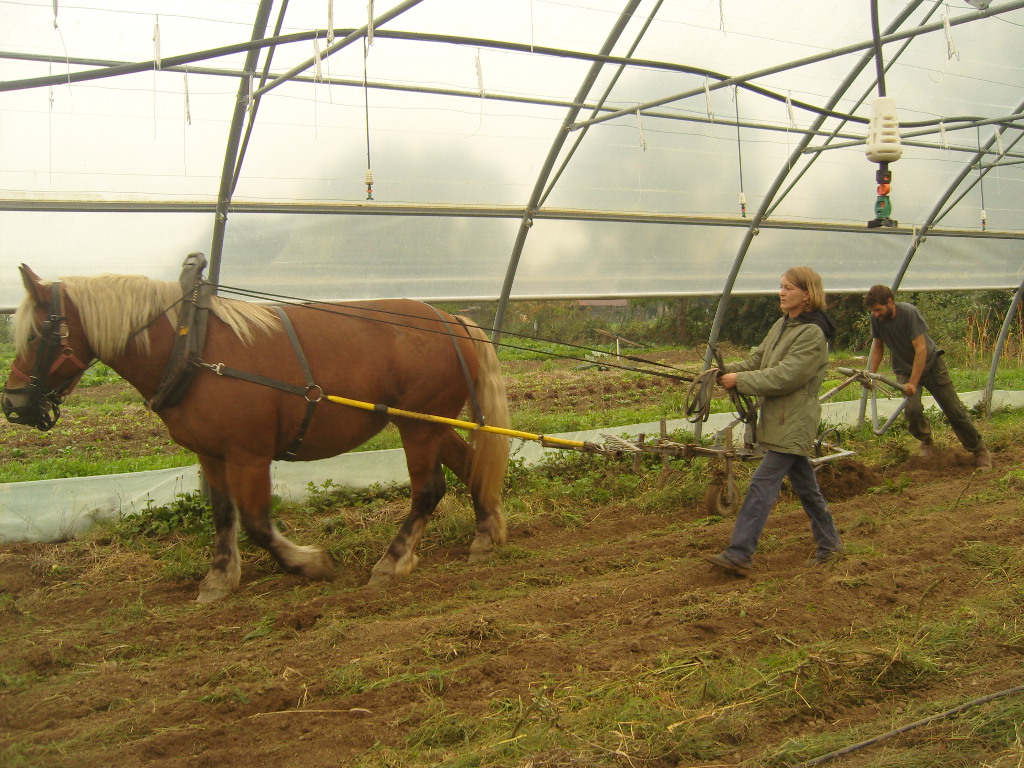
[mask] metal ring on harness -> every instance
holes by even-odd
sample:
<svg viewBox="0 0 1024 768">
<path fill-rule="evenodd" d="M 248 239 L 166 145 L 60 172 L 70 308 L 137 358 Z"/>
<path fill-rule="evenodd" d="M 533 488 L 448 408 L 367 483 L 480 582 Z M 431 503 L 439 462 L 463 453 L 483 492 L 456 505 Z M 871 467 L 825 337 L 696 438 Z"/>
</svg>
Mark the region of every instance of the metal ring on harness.
<svg viewBox="0 0 1024 768">
<path fill-rule="evenodd" d="M 321 386 L 316 384 L 307 387 L 305 394 L 305 399 L 310 403 L 316 403 L 323 399 L 324 393 Z M 316 397 L 311 397 L 311 393 L 315 391 L 317 392 Z"/>
</svg>

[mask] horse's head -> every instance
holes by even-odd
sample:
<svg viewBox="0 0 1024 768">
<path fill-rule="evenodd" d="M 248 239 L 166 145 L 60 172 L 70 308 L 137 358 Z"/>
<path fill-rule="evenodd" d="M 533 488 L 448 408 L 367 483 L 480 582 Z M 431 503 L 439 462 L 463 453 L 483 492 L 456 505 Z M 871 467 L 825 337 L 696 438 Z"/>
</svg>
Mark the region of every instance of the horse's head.
<svg viewBox="0 0 1024 768">
<path fill-rule="evenodd" d="M 60 282 L 45 283 L 24 263 L 20 269 L 28 295 L 15 316 L 16 357 L 11 366 L 11 373 L 3 389 L 2 408 L 4 414 L 11 423 L 29 425 L 45 432 L 55 425 L 60 415 L 60 404 L 75 386 L 88 364 L 95 357 L 76 312 L 66 298 Z"/>
</svg>

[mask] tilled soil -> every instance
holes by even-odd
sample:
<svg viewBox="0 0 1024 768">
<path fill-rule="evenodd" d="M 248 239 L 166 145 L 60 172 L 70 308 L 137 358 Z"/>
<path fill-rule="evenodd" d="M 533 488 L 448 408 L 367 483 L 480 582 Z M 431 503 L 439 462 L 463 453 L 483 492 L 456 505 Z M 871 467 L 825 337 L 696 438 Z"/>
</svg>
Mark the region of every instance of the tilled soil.
<svg viewBox="0 0 1024 768">
<path fill-rule="evenodd" d="M 1018 571 L 990 577 L 962 554 L 965 548 L 1024 543 L 1018 471 L 1024 450 L 1007 443 L 994 453 L 994 471 L 976 475 L 962 450 L 947 445 L 928 463 L 912 457 L 882 469 L 851 459 L 822 469 L 821 482 L 847 546 L 847 556 L 825 567 L 807 567 L 811 544 L 806 516 L 785 493 L 765 528 L 771 543 L 757 556 L 757 571 L 745 580 L 720 571 L 702 559 L 727 543 L 732 520 L 709 518 L 699 503 L 666 510 L 630 503 L 581 505 L 571 526 L 548 518 L 509 521 L 508 555 L 467 566 L 468 544 L 427 536 L 416 572 L 387 586 L 364 587 L 368 569 L 342 569 L 334 583 L 310 583 L 282 573 L 262 552 L 247 548 L 240 592 L 214 605 L 196 605 L 197 580 L 173 575 L 175 540 L 156 550 L 107 540 L 58 544 L 16 544 L 0 548 L 0 764 L 107 768 L 111 766 L 294 766 L 399 765 L 392 756 L 430 728 L 422 748 L 438 755 L 437 724 L 468 718 L 488 722 L 502 706 L 522 705 L 521 727 L 546 717 L 559 729 L 559 713 L 544 708 L 578 679 L 640 679 L 670 658 L 752 657 L 774 647 L 848 636 L 900 613 L 928 619 L 970 609 L 972 592 L 985 578 L 1023 578 Z M 789 738 L 877 720 L 881 708 L 891 710 L 894 728 L 910 701 L 894 702 L 880 687 L 878 697 L 855 705 L 845 700 L 782 721 L 753 721 L 728 752 L 707 758 L 632 759 L 627 724 L 608 722 L 621 731 L 621 756 L 577 749 L 505 760 L 462 747 L 458 732 L 440 745 L 450 765 L 586 765 L 584 754 L 601 754 L 601 765 L 760 765 L 765 751 Z M 917 697 L 962 700 L 1020 684 L 1021 643 L 979 644 L 953 669 L 920 686 Z M 560 379 L 581 373 L 545 370 L 510 385 L 510 399 L 540 399 L 553 388 L 582 408 L 609 383 L 605 378 L 570 388 Z M 834 765 L 873 765 L 877 754 L 865 750 Z M 679 722 L 698 715 L 680 711 Z M 117 428 L 104 439 L 119 441 Z"/>
</svg>

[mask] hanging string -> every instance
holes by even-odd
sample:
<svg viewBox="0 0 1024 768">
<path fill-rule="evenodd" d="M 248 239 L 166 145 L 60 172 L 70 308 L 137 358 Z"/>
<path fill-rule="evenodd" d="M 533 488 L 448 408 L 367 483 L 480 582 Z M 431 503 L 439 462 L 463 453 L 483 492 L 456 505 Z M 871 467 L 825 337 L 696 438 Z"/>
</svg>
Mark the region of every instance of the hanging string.
<svg viewBox="0 0 1024 768">
<path fill-rule="evenodd" d="M 949 147 L 944 121 L 940 121 L 939 125 L 940 135 L 940 144 L 943 150 L 949 151 Z"/>
<path fill-rule="evenodd" d="M 52 114 L 54 107 L 54 94 L 52 85 L 48 85 L 47 89 L 48 93 L 48 99 L 49 107 L 47 116 L 48 138 L 48 177 L 52 182 Z M 48 75 L 52 75 L 52 61 L 48 63 Z"/>
<path fill-rule="evenodd" d="M 372 46 L 374 39 L 374 0 L 368 0 L 367 7 L 368 15 L 368 19 L 366 41 L 366 45 Z"/>
<path fill-rule="evenodd" d="M 736 123 L 736 130 L 738 161 L 739 183 L 739 201 L 742 218 L 746 218 L 746 200 L 744 190 L 741 141 L 740 132 L 740 121 L 738 103 L 738 86 L 733 86 L 733 97 L 735 105 Z"/>
<path fill-rule="evenodd" d="M 942 16 L 943 26 L 946 40 L 947 50 L 947 60 L 951 60 L 955 57 L 959 62 L 960 56 L 956 48 L 950 24 L 949 23 L 948 13 Z"/>
<path fill-rule="evenodd" d="M 187 162 L 187 127 L 191 125 L 190 98 L 188 80 L 188 65 L 185 65 L 183 76 L 184 114 L 182 147 L 183 151 L 183 168 L 184 176 L 188 177 Z"/>
<path fill-rule="evenodd" d="M 639 106 L 636 111 L 637 123 L 639 137 L 640 147 L 645 153 L 648 147 L 644 133 L 641 118 L 641 113 Z"/>
<path fill-rule="evenodd" d="M 153 102 L 154 138 L 157 134 L 157 73 L 161 68 L 160 37 L 159 16 L 157 13 L 155 20 L 152 39 L 153 45 Z"/>
<path fill-rule="evenodd" d="M 724 0 L 719 0 L 720 24 L 720 31 L 726 34 L 725 23 Z"/>
<path fill-rule="evenodd" d="M 787 91 L 786 102 L 785 100 L 788 118 L 788 125 L 786 133 L 787 143 L 788 169 L 792 171 L 792 153 L 790 143 L 791 140 L 790 131 L 797 128 L 792 104 L 791 91 Z"/>
<path fill-rule="evenodd" d="M 188 80 L 188 66 L 186 65 L 184 70 L 183 79 L 184 103 L 184 113 L 185 119 L 188 125 L 191 125 L 190 98 Z"/>
<path fill-rule="evenodd" d="M 987 215 L 985 208 L 984 189 L 984 183 L 983 156 L 981 152 L 980 126 L 977 127 L 977 140 L 979 156 L 978 166 L 979 178 L 979 183 L 981 210 L 980 212 L 981 228 L 982 232 L 986 231 Z"/>
<path fill-rule="evenodd" d="M 529 51 L 530 53 L 534 52 L 534 40 L 536 36 L 534 26 L 534 0 L 529 0 Z"/>
<path fill-rule="evenodd" d="M 478 117 L 478 122 L 473 132 L 465 138 L 469 138 L 478 134 L 482 127 L 484 106 L 483 101 L 485 97 L 485 92 L 482 68 L 481 51 L 478 47 L 475 53 L 475 68 L 477 80 L 478 92 L 480 99 Z"/>
<path fill-rule="evenodd" d="M 327 17 L 327 24 L 326 47 L 330 48 L 335 39 L 334 26 L 334 13 L 333 0 L 328 0 Z M 331 87 L 330 57 L 328 55 L 327 60 L 327 77 L 328 85 L 327 89 L 329 102 L 333 104 L 333 91 Z"/>
<path fill-rule="evenodd" d="M 71 81 L 70 62 L 69 57 L 63 35 L 58 25 L 58 0 L 53 0 L 52 6 L 53 10 L 53 27 L 58 33 L 64 52 L 67 70 L 69 91 L 70 92 Z M 51 104 L 52 102 L 52 88 L 50 88 L 51 94 Z"/>
<path fill-rule="evenodd" d="M 365 176 L 366 194 L 366 200 L 373 200 L 373 185 L 374 181 L 371 162 L 370 136 L 369 121 L 367 64 L 369 39 L 364 39 L 363 49 L 364 57 L 363 87 L 364 93 L 364 111 L 366 138 L 367 160 L 367 168 Z M 370 0 L 370 5 L 372 10 L 372 0 Z"/>
<path fill-rule="evenodd" d="M 481 55 L 481 51 L 479 47 L 476 49 L 475 62 L 475 66 L 477 78 L 478 90 L 481 99 L 485 98 L 484 82 L 483 77 Z"/>
<path fill-rule="evenodd" d="M 314 35 L 313 42 L 314 53 L 313 57 L 314 61 L 314 79 L 312 84 L 313 94 L 313 110 L 314 138 L 318 140 L 318 90 L 317 83 L 322 83 L 321 54 L 318 39 L 318 35 Z"/>
<path fill-rule="evenodd" d="M 713 111 L 709 86 L 707 77 L 705 77 L 704 85 L 704 89 L 706 100 L 706 105 L 707 115 L 713 124 L 715 116 Z"/>
<path fill-rule="evenodd" d="M 159 71 L 161 68 L 161 42 L 159 20 L 159 15 L 156 14 L 153 34 L 154 52 L 154 70 Z"/>
</svg>

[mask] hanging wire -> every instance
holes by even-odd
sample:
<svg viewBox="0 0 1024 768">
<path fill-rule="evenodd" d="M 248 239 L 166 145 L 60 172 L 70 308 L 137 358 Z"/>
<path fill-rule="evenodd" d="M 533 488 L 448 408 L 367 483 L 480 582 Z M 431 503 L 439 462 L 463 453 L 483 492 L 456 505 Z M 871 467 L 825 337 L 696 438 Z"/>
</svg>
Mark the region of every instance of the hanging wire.
<svg viewBox="0 0 1024 768">
<path fill-rule="evenodd" d="M 867 223 L 869 228 L 876 228 L 882 226 L 896 226 L 896 222 L 890 218 L 892 207 L 890 198 L 892 175 L 888 161 L 880 160 L 875 176 L 877 185 L 876 189 L 875 218 Z M 870 7 L 872 40 L 873 44 L 878 96 L 880 99 L 886 97 L 885 71 L 878 12 L 878 0 L 871 0 Z"/>
<path fill-rule="evenodd" d="M 184 69 L 183 78 L 183 99 L 184 115 L 182 141 L 182 149 L 183 171 L 185 177 L 188 178 L 188 145 L 187 138 L 188 128 L 191 124 L 190 97 L 188 79 L 188 66 L 186 65 Z"/>
<path fill-rule="evenodd" d="M 152 39 L 153 45 L 153 118 L 154 139 L 157 134 L 158 107 L 157 100 L 157 74 L 161 67 L 161 44 L 160 33 L 159 16 L 157 13 L 155 20 Z"/>
<path fill-rule="evenodd" d="M 872 0 L 871 5 L 871 15 L 872 37 L 875 50 L 875 61 L 878 92 L 878 96 L 882 97 L 886 96 L 885 81 L 885 72 L 880 35 L 878 13 L 877 0 Z"/>
<path fill-rule="evenodd" d="M 734 98 L 736 118 L 736 131 L 738 162 L 739 188 L 739 201 L 742 218 L 746 218 L 746 202 L 743 177 L 742 156 L 740 129 L 740 121 L 738 101 L 738 87 L 734 85 Z"/>
<path fill-rule="evenodd" d="M 977 129 L 978 154 L 979 158 L 978 165 L 981 212 L 980 210 L 981 230 L 986 231 L 987 215 L 985 207 L 984 190 L 984 171 L 982 167 L 982 159 L 984 156 L 981 151 L 980 126 Z"/>
<path fill-rule="evenodd" d="M 368 95 L 367 63 L 368 55 L 368 42 L 365 37 L 363 40 L 363 53 L 364 57 L 363 70 L 364 112 L 366 144 L 367 168 L 365 176 L 366 194 L 366 200 L 373 200 L 373 177 L 371 161 L 370 133 L 369 124 Z"/>
</svg>

